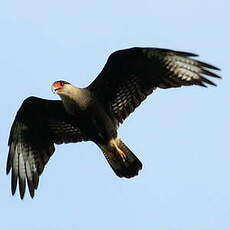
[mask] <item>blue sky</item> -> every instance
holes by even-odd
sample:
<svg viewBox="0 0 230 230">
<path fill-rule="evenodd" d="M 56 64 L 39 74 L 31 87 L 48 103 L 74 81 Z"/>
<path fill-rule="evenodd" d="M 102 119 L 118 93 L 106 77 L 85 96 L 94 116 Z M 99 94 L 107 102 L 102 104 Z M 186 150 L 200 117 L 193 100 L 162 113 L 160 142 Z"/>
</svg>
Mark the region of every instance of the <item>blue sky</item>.
<svg viewBox="0 0 230 230">
<path fill-rule="evenodd" d="M 229 6 L 229 0 L 211 1 L 157 1 L 101 1 L 69 1 L 22 1 L 1 1 L 0 6 L 0 74 L 1 84 L 0 97 L 1 119 L 0 123 L 1 131 L 0 179 L 1 229 L 28 229 L 41 230 L 78 229 L 116 229 L 199 230 L 230 229 L 230 173 L 229 164 L 230 160 L 229 141 L 229 50 Z M 16 112 L 25 98 L 31 95 L 57 100 L 57 95 L 52 94 L 50 87 L 55 80 L 63 79 L 81 87 L 87 86 L 97 75 L 104 65 L 109 54 L 116 50 L 133 46 L 161 47 L 193 52 L 200 54 L 199 59 L 220 67 L 223 80 L 216 80 L 218 87 L 201 88 L 197 87 L 186 87 L 179 89 L 157 90 L 126 120 L 120 130 L 120 136 L 145 165 L 138 177 L 129 180 L 117 178 L 108 165 L 99 149 L 92 143 L 82 143 L 57 146 L 56 151 L 41 176 L 39 187 L 33 200 L 27 194 L 22 202 L 17 194 L 12 198 L 10 191 L 10 177 L 5 175 L 5 165 L 8 151 L 7 144 L 9 131 Z"/>
</svg>

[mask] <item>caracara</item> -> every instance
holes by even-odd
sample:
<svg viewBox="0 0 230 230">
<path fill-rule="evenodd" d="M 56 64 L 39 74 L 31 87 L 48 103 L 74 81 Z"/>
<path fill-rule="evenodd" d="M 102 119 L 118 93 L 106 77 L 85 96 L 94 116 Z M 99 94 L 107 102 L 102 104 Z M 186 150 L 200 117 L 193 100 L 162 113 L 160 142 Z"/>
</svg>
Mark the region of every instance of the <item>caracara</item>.
<svg viewBox="0 0 230 230">
<path fill-rule="evenodd" d="M 55 150 L 54 144 L 70 143 L 84 141 L 92 141 L 100 148 L 109 164 L 117 176 L 121 177 L 130 178 L 136 176 L 142 167 L 142 163 L 122 141 L 118 136 L 117 130 L 119 126 L 135 109 L 141 102 L 157 88 L 170 88 L 193 85 L 205 86 L 210 85 L 216 85 L 204 76 L 220 78 L 217 74 L 213 73 L 209 69 L 216 70 L 220 69 L 200 61 L 191 58 L 198 55 L 191 53 L 155 48 L 130 48 L 112 53 L 103 69 L 96 79 L 87 88 L 78 88 L 70 83 L 62 80 L 54 82 L 51 89 L 60 96 L 61 100 L 48 100 L 35 97 L 30 97 L 24 100 L 16 116 L 10 132 L 9 141 L 9 152 L 6 170 L 7 174 L 12 171 L 11 182 L 12 195 L 16 192 L 17 183 L 19 182 L 20 197 L 23 199 L 27 182 L 31 197 L 33 197 L 35 191 L 38 187 L 39 177 L 43 171 L 46 164 Z"/>
</svg>

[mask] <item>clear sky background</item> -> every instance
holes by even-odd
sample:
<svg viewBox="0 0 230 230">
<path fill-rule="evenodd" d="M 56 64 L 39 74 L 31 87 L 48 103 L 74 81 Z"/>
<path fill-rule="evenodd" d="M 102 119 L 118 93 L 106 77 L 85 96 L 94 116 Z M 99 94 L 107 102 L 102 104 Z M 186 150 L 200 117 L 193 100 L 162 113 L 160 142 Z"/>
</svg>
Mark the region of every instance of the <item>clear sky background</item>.
<svg viewBox="0 0 230 230">
<path fill-rule="evenodd" d="M 0 1 L 0 78 L 1 82 L 0 99 L 0 144 L 1 148 L 0 161 L 0 214 L 1 218 L 0 229 L 37 230 L 86 229 L 137 230 L 230 230 L 230 182 L 229 95 L 230 71 L 229 0 L 211 1 L 206 0 L 180 1 L 137 1 L 133 0 L 121 1 L 88 1 L 57 1 L 22 1 Z M 139 176 L 129 180 L 116 177 L 96 145 L 90 142 L 57 146 L 56 151 L 44 171 L 35 198 L 31 199 L 27 192 L 24 201 L 20 200 L 18 193 L 12 198 L 10 190 L 10 176 L 5 176 L 5 166 L 8 150 L 7 143 L 10 128 L 16 112 L 25 98 L 32 95 L 50 99 L 59 99 L 50 90 L 51 84 L 56 80 L 66 80 L 81 87 L 87 86 L 97 75 L 104 65 L 109 54 L 116 50 L 135 46 L 159 47 L 192 52 L 200 54 L 199 59 L 222 68 L 221 74 L 222 80 L 214 79 L 218 87 L 203 88 L 194 86 L 167 90 L 157 90 L 130 116 L 120 128 L 120 135 L 124 141 L 142 161 L 144 166 Z"/>
</svg>

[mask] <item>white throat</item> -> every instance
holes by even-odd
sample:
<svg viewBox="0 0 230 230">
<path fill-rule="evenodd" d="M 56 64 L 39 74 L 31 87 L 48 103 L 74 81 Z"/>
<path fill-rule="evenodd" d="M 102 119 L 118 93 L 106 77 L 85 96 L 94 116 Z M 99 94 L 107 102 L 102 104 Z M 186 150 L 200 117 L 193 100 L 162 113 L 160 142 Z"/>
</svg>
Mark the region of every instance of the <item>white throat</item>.
<svg viewBox="0 0 230 230">
<path fill-rule="evenodd" d="M 65 108 L 69 113 L 74 114 L 75 114 L 75 111 L 80 109 L 81 110 L 86 110 L 91 100 L 91 98 L 90 91 L 86 89 L 82 88 L 78 88 L 70 84 L 66 85 L 63 91 L 64 92 L 58 93 L 58 94 L 62 100 L 63 103 Z"/>
</svg>

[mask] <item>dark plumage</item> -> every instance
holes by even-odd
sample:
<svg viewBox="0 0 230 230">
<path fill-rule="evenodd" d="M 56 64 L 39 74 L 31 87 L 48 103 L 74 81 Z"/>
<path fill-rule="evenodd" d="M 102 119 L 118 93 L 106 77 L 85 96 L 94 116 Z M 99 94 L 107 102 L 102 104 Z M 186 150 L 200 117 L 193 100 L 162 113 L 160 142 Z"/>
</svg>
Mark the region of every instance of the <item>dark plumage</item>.
<svg viewBox="0 0 230 230">
<path fill-rule="evenodd" d="M 23 199 L 27 182 L 31 197 L 34 197 L 34 191 L 38 188 L 39 177 L 50 157 L 54 153 L 55 149 L 54 144 L 58 144 L 85 141 L 92 141 L 100 147 L 113 170 L 120 177 L 125 177 L 129 178 L 135 176 L 142 167 L 141 163 L 128 147 L 118 138 L 117 133 L 118 127 L 139 104 L 150 94 L 157 88 L 171 88 L 192 85 L 197 85 L 205 87 L 208 85 L 216 85 L 206 77 L 212 77 L 221 78 L 217 75 L 209 70 L 220 70 L 211 65 L 196 60 L 192 58 L 195 54 L 164 49 L 152 48 L 132 48 L 114 52 L 109 58 L 103 69 L 97 78 L 87 87 L 83 89 L 78 88 L 65 81 L 58 81 L 53 84 L 53 90 L 60 96 L 62 100 L 47 100 L 35 97 L 30 97 L 25 100 L 17 113 L 11 129 L 9 140 L 9 153 L 7 163 L 7 174 L 12 170 L 12 195 L 16 190 L 18 180 L 19 184 L 20 197 Z"/>
</svg>

